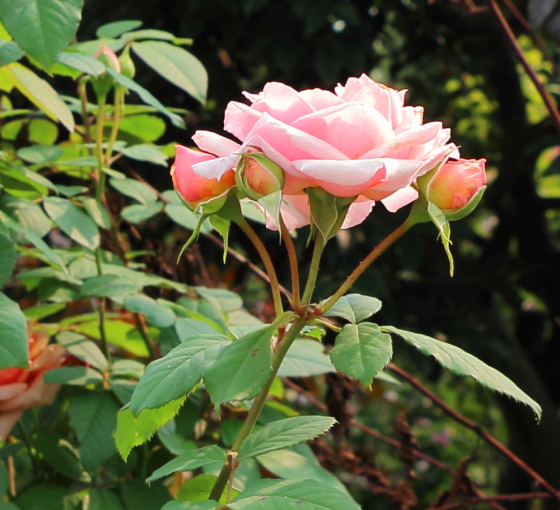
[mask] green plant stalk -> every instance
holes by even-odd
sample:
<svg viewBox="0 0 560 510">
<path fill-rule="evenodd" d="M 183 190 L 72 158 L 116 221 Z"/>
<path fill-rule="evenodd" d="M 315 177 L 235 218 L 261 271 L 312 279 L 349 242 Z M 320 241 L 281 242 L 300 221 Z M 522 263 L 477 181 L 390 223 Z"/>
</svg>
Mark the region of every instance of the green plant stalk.
<svg viewBox="0 0 560 510">
<path fill-rule="evenodd" d="M 315 244 L 308 278 L 302 299 L 302 303 L 305 307 L 309 305 L 314 290 L 319 269 L 320 260 L 322 255 L 324 243 L 322 234 L 317 230 L 315 238 Z"/>
<path fill-rule="evenodd" d="M 98 313 L 99 317 L 99 328 L 100 332 L 102 349 L 103 353 L 109 362 L 111 364 L 111 356 L 109 351 L 107 338 L 106 331 L 105 319 L 106 299 L 104 298 L 100 298 Z M 103 276 L 102 256 L 100 246 L 95 251 L 95 256 L 97 271 L 99 276 Z"/>
<path fill-rule="evenodd" d="M 96 175 L 97 179 L 96 192 L 96 199 L 100 202 L 104 191 L 105 177 L 103 172 L 104 160 L 103 147 L 102 149 L 103 139 L 103 131 L 106 97 L 101 95 L 98 99 L 98 110 L 97 114 L 95 136 L 97 167 L 97 171 Z"/>
<path fill-rule="evenodd" d="M 321 308 L 323 314 L 327 312 L 352 286 L 363 273 L 384 251 L 407 232 L 411 227 L 417 223 L 416 219 L 409 215 L 406 221 L 379 243 L 370 253 L 354 270 L 340 287 Z"/>
<path fill-rule="evenodd" d="M 283 314 L 283 309 L 278 278 L 271 258 L 266 248 L 254 230 L 242 216 L 239 221 L 235 220 L 241 229 L 254 245 L 258 252 L 264 265 L 270 281 L 271 290 L 276 314 L 277 317 Z"/>
<path fill-rule="evenodd" d="M 34 474 L 35 473 L 36 475 L 39 471 L 39 467 L 37 463 L 37 460 L 33 452 L 33 449 L 31 439 L 21 420 L 18 420 L 18 428 L 21 434 L 24 443 L 25 443 L 31 462 Z"/>
<path fill-rule="evenodd" d="M 237 452 L 241 444 L 251 433 L 259 417 L 267 398 L 272 385 L 283 360 L 294 341 L 305 325 L 305 320 L 297 318 L 291 325 L 290 329 L 278 344 L 272 358 L 272 368 L 269 378 L 255 399 L 239 433 L 235 440 L 231 450 Z M 212 490 L 209 498 L 218 502 L 229 480 L 231 468 L 228 463 L 223 466 Z"/>
<path fill-rule="evenodd" d="M 89 113 L 87 109 L 87 95 L 86 84 L 87 82 L 82 78 L 78 87 L 78 93 L 80 98 L 82 119 L 83 119 L 85 135 L 84 138 L 87 143 L 91 143 L 93 140 L 92 136 L 91 121 Z M 90 149 L 90 155 L 92 152 Z"/>
<path fill-rule="evenodd" d="M 148 331 L 143 319 L 139 313 L 133 313 L 137 328 L 141 335 L 148 351 L 149 355 L 150 361 L 154 361 L 156 359 L 156 355 L 150 338 L 148 332 Z"/>
<path fill-rule="evenodd" d="M 293 297 L 291 301 L 292 309 L 297 310 L 300 305 L 300 293 L 299 270 L 297 255 L 293 241 L 281 216 L 280 217 L 280 229 L 283 241 L 284 241 L 288 255 L 290 267 L 292 283 L 292 293 Z"/>
<path fill-rule="evenodd" d="M 107 149 L 105 155 L 106 161 L 109 161 L 112 155 L 114 144 L 117 138 L 119 128 L 120 118 L 120 112 L 125 93 L 125 89 L 121 87 L 115 88 L 114 97 L 113 122 Z"/>
</svg>

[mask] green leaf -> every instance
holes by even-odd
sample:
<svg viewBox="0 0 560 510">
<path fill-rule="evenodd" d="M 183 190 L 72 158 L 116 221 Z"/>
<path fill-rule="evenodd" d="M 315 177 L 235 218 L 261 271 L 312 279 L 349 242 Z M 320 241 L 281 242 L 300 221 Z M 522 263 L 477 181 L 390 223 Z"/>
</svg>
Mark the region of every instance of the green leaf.
<svg viewBox="0 0 560 510">
<path fill-rule="evenodd" d="M 168 159 L 167 155 L 159 150 L 156 146 L 149 144 L 139 144 L 123 148 L 119 151 L 124 155 L 134 160 L 150 162 L 154 164 L 163 166 L 167 168 L 168 167 L 167 160 Z"/>
<path fill-rule="evenodd" d="M 20 510 L 60 510 L 65 499 L 72 494 L 72 489 L 60 485 L 52 484 L 39 484 L 31 487 L 18 495 L 14 502 Z"/>
<path fill-rule="evenodd" d="M 84 391 L 70 395 L 68 409 L 70 417 L 70 423 L 77 433 L 80 444 L 80 454 L 84 467 L 89 470 L 93 469 L 115 455 L 115 444 L 111 436 L 116 426 L 116 418 L 119 406 L 111 394 L 105 391 Z"/>
<path fill-rule="evenodd" d="M 111 373 L 111 377 L 120 377 L 140 379 L 145 369 L 145 365 L 138 361 L 134 360 L 122 359 L 123 360 L 118 360 L 113 363 Z"/>
<path fill-rule="evenodd" d="M 103 383 L 103 376 L 95 370 L 87 367 L 76 366 L 74 367 L 60 367 L 49 371 L 45 373 L 44 378 L 45 382 L 50 383 L 71 385 L 74 386 L 85 386 L 91 384 Z"/>
<path fill-rule="evenodd" d="M 81 11 L 84 0 L 0 0 L 0 20 L 10 34 L 22 49 L 39 62 L 48 70 L 54 65 L 58 56 L 68 44 L 76 32 L 81 18 Z"/>
<path fill-rule="evenodd" d="M 0 369 L 16 367 L 28 368 L 28 345 L 27 322 L 18 304 L 8 298 L 0 291 Z"/>
<path fill-rule="evenodd" d="M 0 459 L 0 498 L 1 498 L 5 495 L 8 490 L 9 486 L 9 479 L 7 470 L 4 463 Z M 0 510 L 2 510 L 1 507 L 0 505 Z"/>
<path fill-rule="evenodd" d="M 133 413 L 137 415 L 144 409 L 156 408 L 189 393 L 200 380 L 208 367 L 212 365 L 230 342 L 225 336 L 211 335 L 199 335 L 185 341 L 173 349 L 164 357 L 149 364 L 144 373 L 133 395 L 130 407 Z"/>
<path fill-rule="evenodd" d="M 267 327 L 251 333 L 227 345 L 224 349 L 221 356 L 204 374 L 204 383 L 217 410 L 220 404 L 226 402 L 247 400 L 255 397 L 268 378 L 271 370 L 271 361 L 272 355 L 271 340 L 273 329 Z"/>
<path fill-rule="evenodd" d="M 242 298 L 237 294 L 226 289 L 197 286 L 194 289 L 198 295 L 220 310 L 226 313 L 229 313 L 239 309 L 243 306 Z"/>
<path fill-rule="evenodd" d="M 238 459 L 240 461 L 246 458 L 253 457 L 273 451 L 283 449 L 313 439 L 329 430 L 336 422 L 335 418 L 316 416 L 299 416 L 266 424 L 262 428 L 248 436 L 242 443 L 239 450 Z"/>
<path fill-rule="evenodd" d="M 311 480 L 299 480 L 264 480 L 254 483 L 227 506 L 232 510 L 240 510 L 247 507 L 253 510 L 275 510 L 286 508 L 305 506 L 306 510 L 360 510 L 360 508 L 348 494 L 336 489 L 331 485 Z"/>
<path fill-rule="evenodd" d="M 103 372 L 105 372 L 109 367 L 108 361 L 97 345 L 95 343 L 83 336 L 70 331 L 64 331 L 59 333 L 56 338 L 58 343 L 65 347 L 68 352 L 79 359 Z"/>
<path fill-rule="evenodd" d="M 39 205 L 29 200 L 4 195 L 0 197 L 0 209 L 8 216 L 23 228 L 32 232 L 40 238 L 44 237 L 52 228 L 52 221 L 48 218 Z M 7 224 L 8 228 L 15 230 Z M 5 220 L 0 218 L 1 222 Z"/>
<path fill-rule="evenodd" d="M 136 92 L 145 103 L 153 107 L 168 118 L 176 127 L 184 129 L 185 128 L 185 124 L 182 118 L 177 115 L 172 113 L 166 108 L 150 93 L 145 89 L 131 79 L 124 76 L 111 69 L 107 69 L 107 72 L 114 78 L 116 82 L 128 89 Z"/>
<path fill-rule="evenodd" d="M 13 503 L 0 501 L 0 510 L 20 510 L 20 508 L 19 508 L 14 504 Z"/>
<path fill-rule="evenodd" d="M 0 259 L 2 262 L 0 265 L 0 288 L 2 288 L 9 280 L 15 267 L 17 251 L 16 253 L 16 244 L 7 236 L 0 232 Z"/>
<path fill-rule="evenodd" d="M 157 409 L 144 409 L 136 418 L 133 414 L 130 408 L 126 406 L 117 413 L 117 425 L 114 435 L 118 451 L 125 461 L 134 447 L 142 444 L 151 438 L 157 430 L 161 426 L 173 418 L 178 412 L 185 399 L 184 397 L 173 401 Z"/>
<path fill-rule="evenodd" d="M 200 467 L 217 462 L 225 463 L 226 459 L 226 455 L 222 449 L 217 446 L 213 445 L 188 452 L 174 459 L 155 471 L 146 481 L 148 483 L 169 475 L 177 471 L 191 471 Z"/>
<path fill-rule="evenodd" d="M 84 193 L 88 191 L 88 187 L 78 186 L 67 186 L 58 184 L 55 187 L 58 193 L 67 197 L 73 197 L 80 194 Z M 79 198 L 84 198 L 83 196 Z"/>
<path fill-rule="evenodd" d="M 131 40 L 148 39 L 156 39 L 172 41 L 175 40 L 175 36 L 172 33 L 160 30 L 154 29 L 144 29 L 124 34 L 121 38 L 127 41 Z"/>
<path fill-rule="evenodd" d="M 173 221 L 181 226 L 190 230 L 195 230 L 198 224 L 201 216 L 191 211 L 183 205 L 174 203 L 169 203 L 165 205 L 165 212 Z M 209 229 L 203 228 L 202 231 L 203 233 L 207 233 Z"/>
<path fill-rule="evenodd" d="M 159 305 L 156 301 L 144 295 L 137 294 L 124 297 L 123 305 L 126 309 L 134 313 L 140 313 L 144 315 L 149 324 L 159 328 L 164 328 L 173 326 L 176 319 L 174 313 L 167 307 Z"/>
<path fill-rule="evenodd" d="M 57 140 L 59 133 L 57 125 L 48 119 L 39 118 L 35 118 L 30 121 L 28 127 L 29 133 L 28 138 L 31 142 L 43 145 L 53 145 Z"/>
<path fill-rule="evenodd" d="M 85 210 L 98 226 L 107 230 L 111 228 L 111 223 L 110 218 L 105 208 L 99 201 L 94 198 L 88 197 L 80 197 L 80 200 L 83 205 Z"/>
<path fill-rule="evenodd" d="M 48 82 L 40 78 L 32 71 L 18 63 L 13 63 L 3 68 L 15 87 L 50 118 L 55 121 L 59 120 L 71 133 L 74 129 L 74 120 L 71 112 L 69 108 L 62 100 L 58 94 L 51 86 Z M 0 2 L 11 2 L 20 0 L 0 0 Z M 57 0 L 44 0 L 48 2 Z M 3 10 L 0 5 L 0 12 Z M 23 0 L 27 2 L 31 0 Z"/>
<path fill-rule="evenodd" d="M 331 361 L 338 370 L 360 381 L 369 386 L 372 382 L 374 377 L 388 364 L 392 356 L 392 344 L 390 336 L 382 332 L 377 324 L 367 323 L 349 324 L 344 326 L 341 333 L 336 337 L 335 346 L 330 352 Z"/>
<path fill-rule="evenodd" d="M 79 454 L 70 443 L 61 436 L 49 430 L 44 429 L 38 431 L 34 439 L 34 445 L 49 465 L 59 473 L 68 478 L 78 481 L 89 483 L 91 480 L 90 476 L 85 472 L 80 460 Z"/>
<path fill-rule="evenodd" d="M 209 474 L 200 474 L 186 481 L 180 488 L 176 496 L 178 500 L 184 500 L 180 506 L 170 507 L 178 509 L 216 508 L 219 504 L 209 498 L 217 479 L 216 476 Z M 225 505 L 227 500 L 227 494 L 225 490 L 220 498 L 220 504 Z M 234 488 L 231 495 L 235 497 L 238 493 Z"/>
<path fill-rule="evenodd" d="M 92 296 L 114 298 L 137 292 L 141 289 L 141 285 L 128 279 L 112 275 L 104 275 L 86 279 L 83 284 L 80 290 L 80 294 L 84 297 Z"/>
<path fill-rule="evenodd" d="M 147 485 L 141 480 L 136 479 L 125 482 L 121 487 L 121 496 L 125 504 L 127 510 L 160 510 L 166 503 L 172 499 L 168 490 L 160 483 L 155 483 L 150 486 Z"/>
<path fill-rule="evenodd" d="M 62 52 L 58 58 L 58 62 L 86 74 L 93 76 L 99 76 L 104 73 L 106 68 L 100 60 L 77 52 Z"/>
<path fill-rule="evenodd" d="M 540 420 L 542 412 L 540 405 L 523 392 L 514 382 L 495 369 L 487 365 L 477 358 L 455 346 L 427 336 L 398 329 L 391 326 L 383 326 L 382 330 L 396 334 L 425 355 L 432 356 L 445 368 L 457 375 L 464 376 L 470 376 L 487 388 L 510 397 L 529 406 Z"/>
<path fill-rule="evenodd" d="M 114 493 L 107 489 L 90 489 L 88 493 L 89 501 L 87 508 L 84 504 L 84 509 L 91 510 L 124 510 L 121 502 L 118 496 Z"/>
<path fill-rule="evenodd" d="M 454 261 L 450 249 L 451 242 L 450 235 L 450 225 L 448 220 L 444 213 L 433 203 L 429 202 L 428 205 L 428 213 L 432 221 L 439 231 L 441 240 L 448 258 L 450 266 L 450 275 L 453 276 L 454 272 Z"/>
<path fill-rule="evenodd" d="M 180 501 L 176 500 L 168 503 L 160 510 L 214 510 L 221 504 L 212 500 L 205 499 L 196 502 L 184 501 Z M 209 496 L 217 477 L 210 475 L 199 475 L 184 483 L 181 489 L 185 487 L 187 483 L 191 482 L 188 488 L 188 494 L 193 494 L 195 493 L 200 495 Z M 202 486 L 198 486 L 200 477 L 204 477 L 209 480 Z M 197 485 L 196 489 L 190 486 L 196 483 Z M 211 476 L 211 480 L 207 478 Z M 187 490 L 182 491 L 187 493 Z"/>
<path fill-rule="evenodd" d="M 115 38 L 124 33 L 135 29 L 141 26 L 142 22 L 138 20 L 124 20 L 122 21 L 118 21 L 105 24 L 99 27 L 96 31 L 96 36 L 99 38 Z"/>
<path fill-rule="evenodd" d="M 138 143 L 139 141 L 148 142 L 153 142 L 160 138 L 165 133 L 166 127 L 165 122 L 160 118 L 150 114 L 138 114 L 134 115 L 130 115 L 121 120 L 119 124 L 119 136 L 126 141 L 129 139 L 129 143 Z M 107 127 L 113 126 L 111 122 L 106 122 Z"/>
<path fill-rule="evenodd" d="M 117 179 L 111 178 L 109 181 L 112 187 L 123 194 L 136 200 L 142 204 L 147 205 L 157 201 L 157 195 L 154 189 L 140 181 L 133 179 Z"/>
<path fill-rule="evenodd" d="M 20 47 L 14 42 L 9 42 L 4 40 L 0 40 L 0 67 L 16 61 L 22 58 L 24 54 Z"/>
<path fill-rule="evenodd" d="M 208 83 L 208 78 L 207 73 L 203 65 L 192 54 L 181 48 L 164 42 L 152 41 L 146 42 L 136 42 L 132 44 L 132 49 L 147 65 L 151 67 L 163 77 L 178 87 L 182 89 L 201 103 L 205 102 Z"/>
<path fill-rule="evenodd" d="M 155 202 L 147 205 L 137 204 L 126 207 L 121 211 L 121 217 L 127 221 L 131 223 L 137 224 L 150 218 L 159 213 L 163 208 L 163 202 Z"/>
<path fill-rule="evenodd" d="M 335 368 L 332 364 L 328 355 L 324 353 L 324 347 L 321 343 L 311 340 L 302 340 L 298 339 L 292 345 L 289 350 L 280 367 L 278 374 L 279 377 L 311 377 L 327 373 L 334 372 Z"/>
<path fill-rule="evenodd" d="M 195 336 L 202 334 L 214 335 L 218 332 L 222 332 L 217 324 L 213 325 L 211 321 L 206 321 L 186 318 L 184 319 L 177 319 L 175 326 L 175 330 L 180 341 L 183 342 L 189 338 Z"/>
<path fill-rule="evenodd" d="M 83 210 L 66 199 L 54 197 L 48 197 L 44 199 L 44 208 L 51 219 L 56 222 L 62 231 L 72 239 L 78 243 L 94 251 L 99 245 L 100 241 L 100 237 L 97 225 L 93 221 Z"/>
<path fill-rule="evenodd" d="M 382 302 L 375 298 L 358 294 L 350 294 L 340 298 L 330 310 L 325 315 L 325 317 L 338 317 L 343 318 L 354 324 L 358 323 L 366 319 L 380 310 L 382 306 Z"/>
</svg>

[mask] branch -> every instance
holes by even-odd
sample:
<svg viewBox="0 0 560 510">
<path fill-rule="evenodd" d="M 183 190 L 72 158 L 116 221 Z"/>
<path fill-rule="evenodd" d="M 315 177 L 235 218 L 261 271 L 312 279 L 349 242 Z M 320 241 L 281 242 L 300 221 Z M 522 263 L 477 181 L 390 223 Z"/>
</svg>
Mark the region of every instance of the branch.
<svg viewBox="0 0 560 510">
<path fill-rule="evenodd" d="M 487 0 L 487 4 L 501 27 L 511 47 L 539 93 L 550 115 L 555 128 L 560 132 L 560 115 L 553 99 L 546 88 L 546 86 L 539 78 L 533 67 L 529 63 L 512 30 L 495 0 Z"/>
<path fill-rule="evenodd" d="M 483 439 L 491 446 L 509 459 L 532 478 L 540 484 L 558 501 L 560 501 L 560 494 L 555 488 L 510 450 L 478 425 L 450 407 L 442 400 L 411 375 L 406 372 L 392 363 L 388 364 L 387 369 L 402 378 L 430 399 L 436 405 L 457 422 L 474 431 L 477 435 Z"/>
</svg>

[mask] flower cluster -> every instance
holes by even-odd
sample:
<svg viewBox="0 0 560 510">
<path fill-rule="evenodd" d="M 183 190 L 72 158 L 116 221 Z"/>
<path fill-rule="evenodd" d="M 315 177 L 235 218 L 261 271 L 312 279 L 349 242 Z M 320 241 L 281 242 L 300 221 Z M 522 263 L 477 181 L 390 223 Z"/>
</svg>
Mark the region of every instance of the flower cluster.
<svg viewBox="0 0 560 510">
<path fill-rule="evenodd" d="M 251 105 L 230 101 L 225 113 L 224 129 L 236 137 L 241 143 L 208 131 L 197 131 L 193 137 L 199 151 L 178 145 L 172 175 L 176 189 L 193 208 L 221 196 L 241 181 L 245 189 L 241 196 L 255 200 L 257 196 L 282 190 L 281 215 L 289 231 L 311 223 L 308 188 L 319 187 L 334 196 L 352 200 L 341 228 L 346 228 L 359 224 L 369 215 L 375 202 L 381 201 L 388 210 L 393 212 L 418 199 L 420 193 L 427 193 L 425 197 L 447 214 L 463 209 L 485 184 L 484 160 L 474 161 L 460 160 L 457 146 L 449 142 L 451 132 L 439 122 L 423 123 L 423 107 L 405 106 L 405 92 L 391 89 L 363 75 L 336 87 L 335 92 L 318 89 L 299 91 L 280 83 L 268 83 L 259 94 L 244 93 Z M 418 178 L 429 174 L 434 181 L 422 186 L 418 186 Z M 267 227 L 277 228 L 275 218 L 267 213 Z M 271 165 L 283 172 L 281 179 Z M 244 173 L 242 181 L 236 176 L 242 169 Z M 250 158 L 251 153 L 261 156 Z"/>
<path fill-rule="evenodd" d="M 4 441 L 21 416 L 24 409 L 52 403 L 60 386 L 44 382 L 43 374 L 47 371 L 61 366 L 64 360 L 66 351 L 63 347 L 57 344 L 48 344 L 50 335 L 46 332 L 41 330 L 36 330 L 31 333 L 28 339 L 29 349 L 29 368 L 11 368 L 0 370 L 0 441 Z"/>
</svg>

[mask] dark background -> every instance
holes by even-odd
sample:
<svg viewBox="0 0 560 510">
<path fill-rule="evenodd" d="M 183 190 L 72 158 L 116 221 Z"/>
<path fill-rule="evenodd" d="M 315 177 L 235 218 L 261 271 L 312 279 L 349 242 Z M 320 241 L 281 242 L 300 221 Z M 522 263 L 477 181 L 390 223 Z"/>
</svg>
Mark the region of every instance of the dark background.
<svg viewBox="0 0 560 510">
<path fill-rule="evenodd" d="M 243 100 L 241 90 L 259 91 L 266 81 L 282 81 L 298 89 L 314 87 L 330 88 L 364 72 L 393 87 L 409 89 L 407 104 L 425 106 L 425 120 L 441 120 L 452 129 L 454 143 L 461 146 L 463 158 L 487 158 L 490 185 L 481 205 L 470 218 L 451 224 L 457 273 L 450 279 L 445 255 L 433 225 L 417 226 L 360 279 L 354 290 L 379 297 L 385 303 L 378 322 L 447 338 L 506 374 L 543 406 L 543 419 L 538 426 L 532 413 L 509 399 L 498 399 L 510 447 L 553 484 L 560 487 L 560 443 L 557 411 L 560 400 L 560 321 L 560 264 L 558 248 L 558 218 L 554 179 L 559 165 L 544 150 L 560 142 L 539 98 L 519 66 L 495 18 L 486 10 L 473 14 L 462 4 L 445 0 L 176 0 L 86 0 L 78 40 L 93 39 L 97 27 L 107 22 L 128 19 L 142 19 L 145 28 L 157 28 L 195 39 L 191 51 L 202 61 L 209 74 L 208 104 L 203 108 L 137 61 L 137 80 L 166 105 L 190 109 L 187 132 L 169 128 L 164 141 L 176 141 L 188 145 L 195 129 L 221 130 L 224 107 L 231 100 Z M 407 211 L 389 215 L 380 203 L 364 223 L 329 243 L 316 295 L 327 296 L 373 246 L 405 219 Z M 499 2 L 514 30 L 519 35 L 542 79 L 554 84 L 556 78 L 529 39 L 523 26 Z M 505 466 L 500 475 L 500 492 L 527 492 L 532 488 L 517 469 Z M 442 375 L 430 361 L 403 357 L 412 372 L 437 382 Z M 264 231 L 284 281 L 289 281 L 284 252 L 275 243 L 276 236 Z M 140 167 L 144 177 L 161 189 L 170 189 L 168 173 Z M 200 245 L 206 260 L 219 262 L 220 252 L 203 240 Z M 490 418 L 484 407 L 473 410 L 484 426 Z M 296 242 L 304 260 L 306 232 L 302 232 Z M 523 14 L 528 6 L 522 1 L 515 3 Z M 455 381 L 455 393 L 465 387 Z M 553 43 L 548 42 L 551 53 L 557 54 Z M 250 247 L 239 245 L 251 254 Z"/>
</svg>

